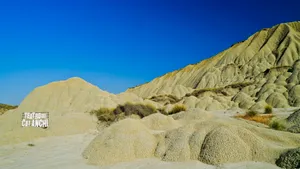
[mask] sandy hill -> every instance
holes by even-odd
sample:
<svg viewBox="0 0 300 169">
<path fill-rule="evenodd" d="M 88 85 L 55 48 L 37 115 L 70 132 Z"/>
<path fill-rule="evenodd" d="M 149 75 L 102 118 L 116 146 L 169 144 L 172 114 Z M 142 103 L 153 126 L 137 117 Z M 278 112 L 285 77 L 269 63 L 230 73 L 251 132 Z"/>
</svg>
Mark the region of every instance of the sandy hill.
<svg viewBox="0 0 300 169">
<path fill-rule="evenodd" d="M 179 97 L 183 97 L 182 102 L 190 107 L 197 107 L 209 110 L 216 109 L 224 109 L 232 107 L 251 108 L 259 108 L 267 103 L 274 107 L 283 108 L 293 106 L 300 106 L 300 98 L 299 94 L 300 90 L 299 80 L 300 62 L 300 21 L 297 22 L 283 23 L 267 29 L 263 29 L 249 37 L 247 40 L 233 45 L 228 49 L 211 58 L 196 64 L 186 66 L 185 68 L 169 73 L 155 79 L 148 83 L 127 90 L 127 92 L 132 92 L 144 98 L 149 98 L 153 96 L 169 94 Z"/>
<path fill-rule="evenodd" d="M 56 135 L 74 134 L 84 132 L 90 129 L 95 129 L 96 121 L 93 117 L 86 113 L 93 109 L 97 109 L 101 107 L 106 107 L 111 108 L 115 107 L 119 104 L 123 104 L 128 101 L 133 102 L 144 102 L 144 100 L 131 93 L 122 93 L 118 95 L 111 94 L 102 90 L 78 77 L 74 77 L 66 80 L 54 82 L 43 86 L 38 87 L 31 92 L 22 102 L 17 109 L 16 109 L 11 112 L 0 116 L 0 144 L 27 141 L 38 137 Z M 22 128 L 21 124 L 22 112 L 50 112 L 50 127 L 46 130 L 38 128 Z"/>
</svg>

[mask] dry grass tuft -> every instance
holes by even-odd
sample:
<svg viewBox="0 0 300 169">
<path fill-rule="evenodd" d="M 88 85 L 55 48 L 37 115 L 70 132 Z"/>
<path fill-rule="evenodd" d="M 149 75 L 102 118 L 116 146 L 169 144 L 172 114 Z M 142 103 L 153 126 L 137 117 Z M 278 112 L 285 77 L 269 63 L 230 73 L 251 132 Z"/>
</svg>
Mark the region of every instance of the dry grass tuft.
<svg viewBox="0 0 300 169">
<path fill-rule="evenodd" d="M 102 108 L 95 110 L 89 111 L 90 115 L 95 115 L 99 121 L 107 122 L 110 123 L 123 119 L 127 116 L 133 115 L 137 115 L 142 118 L 155 113 L 157 112 L 157 108 L 152 105 L 148 104 L 135 104 L 128 102 L 123 105 L 119 105 L 114 109 Z"/>
<path fill-rule="evenodd" d="M 247 115 L 238 115 L 234 116 L 237 118 L 241 118 L 246 120 L 253 121 L 267 125 L 269 125 L 271 121 L 274 116 L 274 115 L 271 114 L 261 115 L 250 116 L 246 114 Z"/>
<path fill-rule="evenodd" d="M 172 110 L 167 113 L 170 115 L 175 114 L 181 112 L 182 111 L 186 111 L 186 109 L 185 105 L 175 105 L 172 109 Z"/>
</svg>

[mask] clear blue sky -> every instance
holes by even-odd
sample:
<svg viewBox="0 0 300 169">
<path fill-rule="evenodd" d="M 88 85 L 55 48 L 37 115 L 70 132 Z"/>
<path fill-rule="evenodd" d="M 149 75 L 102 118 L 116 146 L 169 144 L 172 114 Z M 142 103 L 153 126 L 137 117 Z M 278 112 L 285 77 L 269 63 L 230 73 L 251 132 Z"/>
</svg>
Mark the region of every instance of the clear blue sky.
<svg viewBox="0 0 300 169">
<path fill-rule="evenodd" d="M 209 2 L 184 0 L 172 0 L 168 1 L 160 0 L 105 0 L 80 0 L 39 0 L 33 1 L 29 0 L 19 1 L 10 0 L 5 1 L 0 0 L 0 55 L 1 59 L 0 74 L 0 103 L 19 104 L 26 95 L 35 87 L 46 84 L 52 81 L 65 79 L 74 76 L 79 76 L 103 89 L 113 93 L 118 93 L 124 91 L 128 88 L 151 80 L 156 77 L 210 57 L 229 47 L 233 44 L 246 38 L 262 28 L 269 27 L 279 23 L 299 20 L 300 16 L 300 0 L 275 0 L 269 1 L 253 0 L 235 1 L 213 0 Z"/>
</svg>

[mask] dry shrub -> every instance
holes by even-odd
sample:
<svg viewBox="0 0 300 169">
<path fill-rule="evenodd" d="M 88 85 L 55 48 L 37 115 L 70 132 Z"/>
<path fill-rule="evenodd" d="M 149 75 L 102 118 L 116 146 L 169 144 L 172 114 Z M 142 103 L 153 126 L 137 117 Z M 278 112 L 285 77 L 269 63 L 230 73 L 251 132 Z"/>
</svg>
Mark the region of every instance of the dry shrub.
<svg viewBox="0 0 300 169">
<path fill-rule="evenodd" d="M 145 104 L 139 104 L 127 103 L 123 105 L 119 105 L 114 109 L 102 108 L 95 110 L 93 110 L 89 112 L 91 115 L 95 115 L 99 121 L 110 122 L 118 121 L 119 120 L 123 119 L 127 116 L 134 115 L 132 114 L 137 115 L 142 118 L 147 116 L 151 114 L 153 114 L 157 112 L 156 108 L 152 105 L 148 104 L 144 105 Z"/>
<path fill-rule="evenodd" d="M 276 130 L 285 130 L 286 127 L 284 122 L 282 121 L 276 120 L 274 120 L 269 123 L 269 127 Z"/>
<path fill-rule="evenodd" d="M 167 113 L 170 115 L 175 114 L 181 112 L 182 111 L 186 111 L 186 109 L 185 105 L 175 105 L 172 109 L 172 110 Z"/>
<path fill-rule="evenodd" d="M 245 113 L 247 114 L 244 116 L 252 117 L 256 116 L 258 113 L 255 111 L 251 110 Z"/>
<path fill-rule="evenodd" d="M 152 105 L 148 104 L 144 105 L 145 104 L 141 104 L 125 103 L 127 104 L 117 106 L 117 108 L 112 112 L 116 115 L 123 113 L 127 116 L 134 114 L 135 114 L 141 117 L 142 118 L 155 113 L 157 112 L 156 108 Z"/>
<path fill-rule="evenodd" d="M 153 96 L 148 100 L 151 100 L 155 102 L 170 104 L 174 104 L 180 101 L 182 99 L 177 98 L 176 96 L 172 95 L 168 94 L 170 95 L 163 95 Z"/>
<path fill-rule="evenodd" d="M 267 104 L 264 108 L 265 110 L 264 114 L 272 114 L 273 112 L 273 110 L 272 106 L 268 105 Z"/>
<path fill-rule="evenodd" d="M 114 121 L 116 117 L 114 115 L 112 112 L 113 112 L 113 109 L 105 108 L 101 108 L 97 110 L 93 110 L 89 113 L 92 115 L 95 115 L 99 121 L 106 121 L 104 122 Z"/>
<path fill-rule="evenodd" d="M 269 124 L 271 120 L 274 116 L 272 115 L 262 115 L 248 116 L 247 114 L 245 115 L 238 115 L 234 117 L 239 118 L 241 118 L 246 120 L 253 121 L 267 125 L 269 125 Z"/>
</svg>

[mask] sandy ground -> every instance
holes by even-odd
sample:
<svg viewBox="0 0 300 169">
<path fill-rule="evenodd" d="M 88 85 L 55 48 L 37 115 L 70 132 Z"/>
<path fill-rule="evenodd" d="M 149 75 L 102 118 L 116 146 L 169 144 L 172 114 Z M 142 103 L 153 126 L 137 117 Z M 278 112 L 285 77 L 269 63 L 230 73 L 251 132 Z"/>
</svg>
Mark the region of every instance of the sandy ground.
<svg viewBox="0 0 300 169">
<path fill-rule="evenodd" d="M 163 162 L 157 159 L 143 159 L 132 162 L 127 162 L 103 167 L 88 165 L 85 160 L 81 157 L 81 153 L 91 140 L 95 137 L 96 133 L 87 133 L 85 134 L 81 134 L 65 136 L 42 138 L 31 142 L 26 142 L 19 144 L 4 146 L 0 146 L 0 168 L 3 169 L 51 169 L 55 168 L 60 169 L 127 169 L 155 169 L 159 168 L 168 169 L 220 169 L 224 168 L 243 169 L 253 168 L 258 169 L 278 168 L 274 165 L 263 163 L 247 162 L 232 164 L 227 164 L 219 167 L 207 165 L 197 161 L 183 162 Z M 28 143 L 35 144 L 31 148 Z"/>
</svg>

